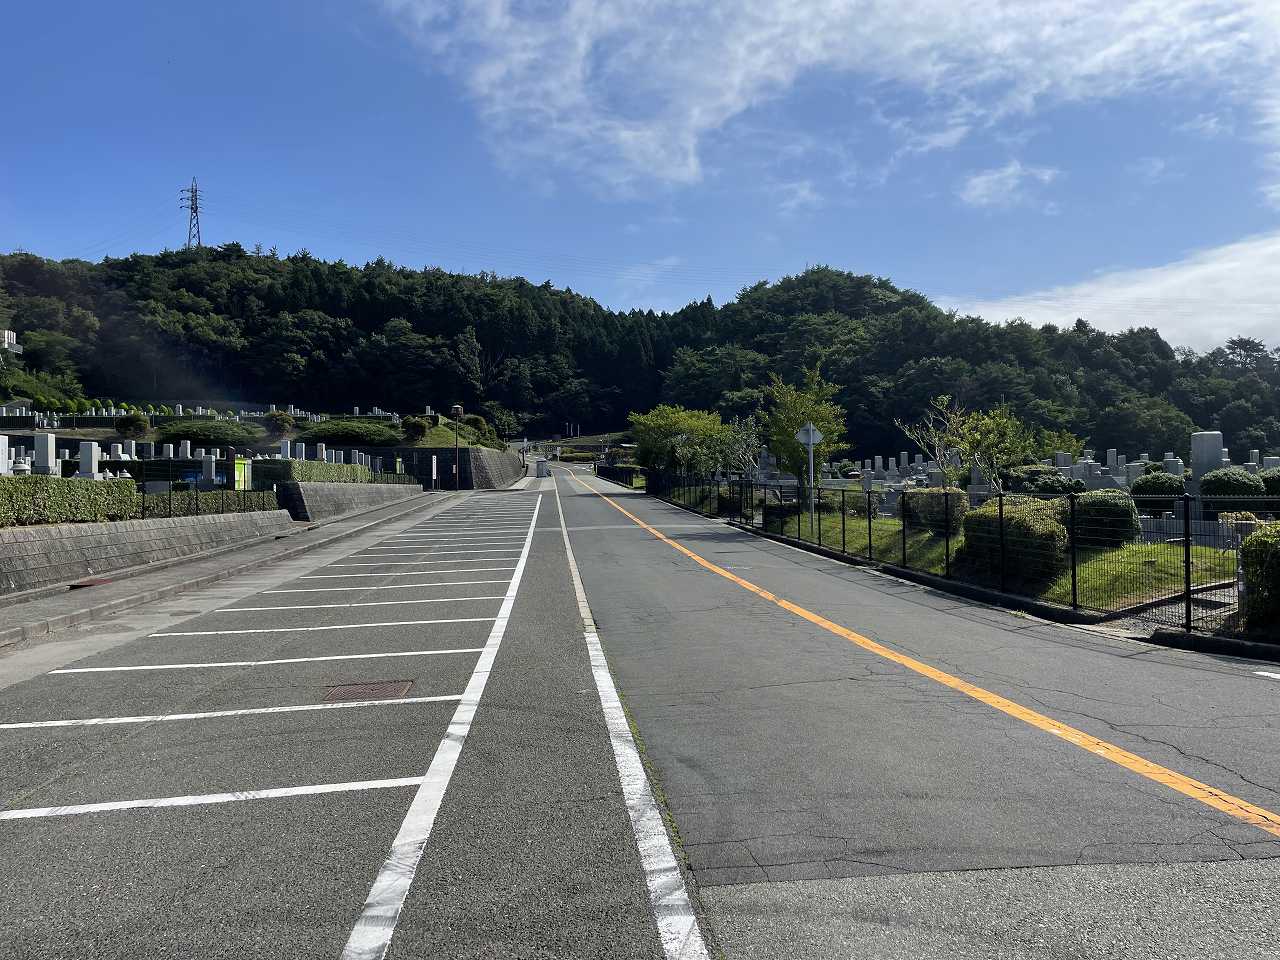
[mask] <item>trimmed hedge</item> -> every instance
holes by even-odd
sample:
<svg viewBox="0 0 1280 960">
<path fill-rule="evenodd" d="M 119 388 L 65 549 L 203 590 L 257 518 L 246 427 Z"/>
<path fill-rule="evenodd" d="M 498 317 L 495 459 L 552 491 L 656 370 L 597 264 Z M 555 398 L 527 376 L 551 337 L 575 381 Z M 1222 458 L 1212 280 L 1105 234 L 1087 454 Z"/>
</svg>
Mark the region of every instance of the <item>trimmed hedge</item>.
<svg viewBox="0 0 1280 960">
<path fill-rule="evenodd" d="M 905 520 L 909 528 L 924 528 L 935 534 L 958 533 L 970 506 L 967 492 L 957 487 L 935 487 L 904 490 L 899 498 L 899 517 Z"/>
<path fill-rule="evenodd" d="M 1008 490 L 1013 493 L 1060 494 L 1072 492 L 1082 492 L 1086 489 L 1083 481 L 1063 475 L 1057 468 L 1040 464 L 1035 464 L 1009 469 L 1004 475 Z"/>
<path fill-rule="evenodd" d="M 400 431 L 382 423 L 357 420 L 330 420 L 311 425 L 298 434 L 295 439 L 309 444 L 320 443 L 345 445 L 349 444 L 382 447 L 396 446 L 402 443 L 403 437 Z"/>
<path fill-rule="evenodd" d="M 1246 538 L 1241 547 L 1241 556 L 1247 593 L 1247 620 L 1250 629 L 1264 630 L 1280 636 L 1280 525 L 1273 525 L 1255 532 Z"/>
<path fill-rule="evenodd" d="M 207 491 L 175 490 L 171 499 L 168 493 L 142 494 L 144 502 L 141 514 L 145 519 L 278 510 L 280 506 L 270 491 Z"/>
<path fill-rule="evenodd" d="M 1256 476 L 1263 481 L 1265 487 L 1266 495 L 1270 497 L 1280 497 L 1280 468 L 1270 468 L 1259 472 Z"/>
<path fill-rule="evenodd" d="M 1207 472 L 1200 480 L 1200 492 L 1203 497 L 1217 496 L 1221 497 L 1234 496 L 1266 496 L 1266 485 L 1263 479 L 1238 467 L 1230 467 Z"/>
<path fill-rule="evenodd" d="M 1055 502 L 1005 498 L 1004 518 L 1006 558 L 1006 581 L 1011 584 L 1036 584 L 1054 579 L 1068 568 L 1067 531 L 1059 521 Z M 956 555 L 956 565 L 962 573 L 990 580 L 998 579 L 1001 565 L 999 506 L 995 499 L 978 508 L 969 510 L 963 520 L 964 540 Z"/>
<path fill-rule="evenodd" d="M 1183 477 L 1161 471 L 1160 472 L 1146 473 L 1136 478 L 1130 486 L 1130 493 L 1135 496 L 1145 496 L 1164 495 L 1181 496 L 1185 491 L 1185 482 Z"/>
<path fill-rule="evenodd" d="M 131 479 L 122 479 L 101 481 L 48 476 L 0 477 L 0 527 L 8 526 L 61 523 L 118 521 L 135 518 L 138 514 L 139 502 L 137 488 Z"/>
<path fill-rule="evenodd" d="M 1100 489 L 1081 494 L 1076 499 L 1076 535 L 1078 543 L 1090 546 L 1114 547 L 1138 539 L 1141 535 L 1141 526 L 1137 509 L 1132 497 L 1123 491 L 1112 489 Z M 1055 502 L 1058 509 L 1059 522 L 1070 525 L 1070 499 L 1064 498 Z"/>
<path fill-rule="evenodd" d="M 223 448 L 229 446 L 245 447 L 263 438 L 264 431 L 259 427 L 233 421 L 199 420 L 182 419 L 161 425 L 156 431 L 156 441 L 162 443 L 176 443 L 187 439 L 194 445 Z"/>
<path fill-rule="evenodd" d="M 367 466 L 352 464 L 335 464 L 322 461 L 305 461 L 288 459 L 274 460 L 254 460 L 252 467 L 253 478 L 255 487 L 262 488 L 271 484 L 294 481 L 299 482 L 327 482 L 360 483 L 371 482 L 372 472 Z"/>
</svg>

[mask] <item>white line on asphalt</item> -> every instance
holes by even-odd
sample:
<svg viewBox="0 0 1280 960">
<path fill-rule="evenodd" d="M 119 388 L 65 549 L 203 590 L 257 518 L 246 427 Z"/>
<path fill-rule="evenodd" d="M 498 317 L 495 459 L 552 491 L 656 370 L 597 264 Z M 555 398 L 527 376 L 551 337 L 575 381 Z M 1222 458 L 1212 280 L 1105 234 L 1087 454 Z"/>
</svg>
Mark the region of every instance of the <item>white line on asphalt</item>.
<svg viewBox="0 0 1280 960">
<path fill-rule="evenodd" d="M 377 557 L 383 555 L 373 551 L 379 549 L 387 555 L 416 556 L 431 556 L 462 555 L 482 553 L 520 553 L 519 547 L 506 548 L 493 546 L 482 549 L 460 550 L 423 550 L 410 547 L 402 548 L 376 548 L 353 554 L 350 556 L 367 557 Z"/>
<path fill-rule="evenodd" d="M 654 798 L 602 648 L 569 539 L 557 485 L 553 475 L 560 525 L 574 588 L 583 622 L 584 636 L 615 759 L 628 813 L 637 845 L 665 955 L 670 960 L 708 960 L 708 954 L 658 806 Z"/>
<path fill-rule="evenodd" d="M 515 564 L 513 562 L 508 565 L 499 567 L 489 567 L 452 570 L 375 573 L 342 574 L 334 575 L 304 575 L 296 579 L 339 579 L 381 577 L 406 577 L 441 574 L 454 572 L 468 574 L 479 572 L 491 572 L 508 571 L 514 569 Z M 373 589 L 375 588 L 357 588 L 353 587 L 348 589 Z M 446 584 L 454 581 L 441 581 Z M 333 588 L 337 589 L 347 589 L 349 588 Z"/>
<path fill-rule="evenodd" d="M 511 541 L 519 542 L 523 540 L 523 534 L 517 533 L 510 534 L 480 535 L 466 535 L 454 537 L 447 536 L 431 537 L 397 537 L 385 539 L 382 543 L 406 544 L 435 543 L 439 542 L 448 543 L 465 543 Z"/>
<path fill-rule="evenodd" d="M 419 776 L 393 779 L 359 781 L 208 794 L 116 801 L 0 811 L 0 820 L 7 820 L 64 816 L 135 809 L 191 806 L 249 800 L 266 799 L 413 786 L 421 784 L 423 778 Z"/>
<path fill-rule="evenodd" d="M 49 671 L 49 675 L 62 674 L 75 674 L 206 668 L 248 667 L 316 662 L 388 658 L 395 658 L 452 654 L 479 653 L 484 648 L 449 648 L 449 649 L 320 656 L 250 661 L 199 662 L 79 668 L 63 668 Z"/>
<path fill-rule="evenodd" d="M 293 632 L 303 632 L 352 629 L 392 626 L 479 622 L 492 622 L 494 617 L 464 618 L 403 621 L 294 627 L 236 629 L 230 630 L 173 632 L 152 633 L 151 637 L 204 636 Z"/>
<path fill-rule="evenodd" d="M 422 566 L 449 563 L 456 563 L 510 562 L 516 559 L 512 557 L 494 557 L 490 556 L 472 559 L 454 559 L 434 561 L 390 561 L 347 563 L 335 563 L 329 564 L 324 568 L 402 565 Z"/>
<path fill-rule="evenodd" d="M 342 603 L 290 605 L 270 606 L 243 608 L 225 608 L 213 611 L 211 613 L 229 613 L 311 609 L 349 608 L 391 605 L 501 600 L 505 597 L 496 596 L 416 598 L 412 599 Z"/>
<path fill-rule="evenodd" d="M 382 547 L 370 547 L 351 556 L 358 556 L 398 553 L 412 555 L 416 553 L 432 555 L 470 554 L 487 552 L 518 553 L 523 537 L 519 541 L 489 542 L 476 543 L 451 541 L 439 544 L 431 543 L 404 544 Z M 455 545 L 469 548 L 458 550 L 444 550 L 438 548 Z"/>
<path fill-rule="evenodd" d="M 239 716 L 302 712 L 384 706 L 407 705 L 461 700 L 459 695 L 412 697 L 374 700 L 308 704 L 254 708 L 247 708 L 179 714 L 108 717 L 4 723 L 0 725 L 1 730 L 150 723 L 159 721 L 204 719 Z"/>
<path fill-rule="evenodd" d="M 424 587 L 505 583 L 509 581 L 499 579 L 484 580 L 445 581 L 432 583 L 418 583 L 372 586 L 363 585 L 343 587 L 332 587 L 298 588 L 262 591 L 261 595 L 274 594 L 285 594 L 319 592 L 396 590 Z M 380 576 L 376 574 L 361 574 L 360 576 Z M 400 574 L 408 577 L 414 574 Z"/>
<path fill-rule="evenodd" d="M 1265 671 L 1255 671 L 1256 675 L 1266 677 L 1271 679 L 1280 680 L 1280 673 L 1277 673 Z"/>
<path fill-rule="evenodd" d="M 342 954 L 342 960 L 379 960 L 385 956 L 406 897 L 478 706 L 507 626 L 529 554 L 541 500 L 539 495 L 531 518 L 524 547 L 500 611 L 446 733 L 396 835 L 389 855 L 376 877 Z"/>
</svg>

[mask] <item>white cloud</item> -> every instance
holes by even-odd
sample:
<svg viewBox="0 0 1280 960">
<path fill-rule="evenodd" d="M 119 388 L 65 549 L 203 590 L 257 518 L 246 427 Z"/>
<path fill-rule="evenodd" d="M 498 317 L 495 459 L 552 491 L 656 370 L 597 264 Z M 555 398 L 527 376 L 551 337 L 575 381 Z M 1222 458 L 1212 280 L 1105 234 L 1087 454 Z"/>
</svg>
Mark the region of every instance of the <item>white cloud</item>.
<svg viewBox="0 0 1280 960">
<path fill-rule="evenodd" d="M 1181 132 L 1193 134 L 1209 139 L 1234 134 L 1235 130 L 1234 121 L 1230 114 L 1208 113 L 1202 113 L 1177 125 L 1175 129 Z"/>
<path fill-rule="evenodd" d="M 1280 231 L 1195 253 L 1174 263 L 1154 268 L 1113 271 L 1083 282 L 1019 296 L 990 300 L 955 297 L 937 297 L 939 304 L 998 321 L 1020 316 L 1033 323 L 1071 324 L 1080 316 L 1098 328 L 1113 332 L 1137 326 L 1155 326 L 1170 343 L 1204 350 L 1219 345 L 1232 336 L 1250 336 L 1264 341 L 1271 347 L 1280 347 Z"/>
<path fill-rule="evenodd" d="M 1266 148 L 1280 155 L 1280 55 L 1280 4 L 1272 0 L 978 0 L 698 0 L 380 0 L 426 52 L 431 66 L 457 76 L 478 106 L 494 137 L 494 150 L 514 165 L 534 161 L 582 175 L 622 192 L 639 182 L 693 183 L 703 175 L 701 149 L 706 139 L 749 110 L 787 93 L 801 76 L 820 70 L 855 75 L 870 85 L 924 96 L 935 123 L 902 144 L 905 150 L 941 149 L 1000 118 L 1032 114 L 1039 105 L 1100 100 L 1144 90 L 1208 92 L 1251 112 Z"/>
<path fill-rule="evenodd" d="M 778 208 L 785 215 L 794 215 L 804 211 L 818 209 L 822 204 L 822 198 L 811 181 L 806 179 L 797 181 L 776 184 L 772 189 L 778 196 Z"/>
<path fill-rule="evenodd" d="M 1037 184 L 1048 184 L 1058 177 L 1059 171 L 1048 167 L 1027 166 L 1015 159 L 1000 167 L 981 171 L 969 176 L 959 188 L 958 195 L 965 204 L 977 207 L 1010 207 L 1018 205 L 1028 199 L 1031 187 Z M 1055 207 L 1045 212 L 1058 212 Z"/>
<path fill-rule="evenodd" d="M 1151 184 L 1163 182 L 1172 179 L 1176 179 L 1179 175 L 1167 158 L 1150 156 L 1137 159 L 1126 166 L 1129 173 Z"/>
</svg>

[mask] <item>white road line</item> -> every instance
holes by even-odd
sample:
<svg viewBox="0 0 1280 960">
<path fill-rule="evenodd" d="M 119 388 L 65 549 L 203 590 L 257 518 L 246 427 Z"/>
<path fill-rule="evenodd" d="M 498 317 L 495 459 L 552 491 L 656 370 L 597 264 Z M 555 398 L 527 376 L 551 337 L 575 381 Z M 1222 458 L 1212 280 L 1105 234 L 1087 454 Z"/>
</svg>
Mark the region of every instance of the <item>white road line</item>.
<svg viewBox="0 0 1280 960">
<path fill-rule="evenodd" d="M 500 535 L 469 535 L 454 537 L 401 537 L 389 538 L 381 543 L 398 544 L 447 543 L 462 543 L 466 544 L 494 542 L 507 542 L 512 541 L 519 542 L 523 541 L 523 534 L 513 533 Z"/>
<path fill-rule="evenodd" d="M 458 573 L 469 574 L 477 572 L 496 572 L 513 570 L 515 566 L 514 560 L 506 566 L 462 569 L 455 570 L 398 572 L 345 574 L 331 575 L 304 575 L 297 578 L 298 580 L 309 579 L 339 579 L 381 577 L 407 577 L 457 572 Z M 452 581 L 441 581 L 446 584 Z M 364 564 L 368 565 L 380 565 L 378 564 Z"/>
<path fill-rule="evenodd" d="M 1256 675 L 1276 680 L 1280 680 L 1280 673 L 1277 673 L 1265 671 L 1255 671 Z"/>
<path fill-rule="evenodd" d="M 336 563 L 328 564 L 326 568 L 347 567 L 357 567 L 403 565 L 421 566 L 448 563 L 460 564 L 464 563 L 509 562 L 517 559 L 512 557 L 494 557 L 490 556 L 472 559 L 454 559 L 434 561 L 390 561 L 346 563 Z"/>
<path fill-rule="evenodd" d="M 531 518 L 524 546 L 501 609 L 446 733 L 394 839 L 390 853 L 376 877 L 342 954 L 342 960 L 381 960 L 389 947 L 400 913 L 474 717 L 507 626 L 529 554 L 541 500 L 539 495 Z"/>
<path fill-rule="evenodd" d="M 447 581 L 431 583 L 417 583 L 371 586 L 365 585 L 336 587 L 297 588 L 261 591 L 261 595 L 274 594 L 287 594 L 317 592 L 396 590 L 425 587 L 506 583 L 509 581 L 498 579 L 481 580 Z M 360 574 L 359 576 L 380 576 L 376 574 Z M 414 574 L 397 574 L 411 577 Z"/>
<path fill-rule="evenodd" d="M 250 800 L 279 798 L 413 786 L 421 784 L 423 777 L 417 777 L 335 783 L 219 793 L 116 801 L 0 811 L 0 820 L 53 817 L 136 809 L 192 806 Z"/>
<path fill-rule="evenodd" d="M 229 630 L 172 632 L 152 633 L 149 637 L 207 636 L 245 634 L 253 634 L 339 630 L 392 626 L 479 622 L 492 622 L 495 617 L 463 618 L 403 621 L 294 627 L 237 629 Z"/>
<path fill-rule="evenodd" d="M 667 960 L 708 960 L 708 954 L 658 806 L 654 798 L 602 648 L 569 539 L 557 484 L 553 476 L 561 531 L 580 612 L 593 675 L 598 691 L 628 812 L 646 879 L 651 903 Z"/>
<path fill-rule="evenodd" d="M 49 671 L 49 675 L 78 674 L 207 668 L 229 668 L 295 664 L 300 663 L 427 656 L 447 654 L 460 654 L 479 653 L 484 648 L 451 648 L 436 650 L 422 650 L 380 653 L 371 653 L 259 660 L 178 663 L 79 668 L 62 668 Z"/>
<path fill-rule="evenodd" d="M 490 596 L 435 598 L 418 598 L 399 600 L 373 601 L 346 603 L 288 605 L 241 608 L 227 608 L 211 611 L 213 613 L 231 613 L 285 610 L 345 608 L 369 607 L 373 606 L 475 601 L 501 600 L 505 598 L 501 596 Z"/>
<path fill-rule="evenodd" d="M 519 547 L 489 547 L 482 549 L 458 550 L 422 550 L 409 547 L 410 548 L 374 548 L 351 555 L 353 556 L 374 558 L 384 555 L 415 556 L 432 556 L 465 555 L 481 553 L 520 553 Z"/>
<path fill-rule="evenodd" d="M 461 700 L 460 695 L 438 696 L 307 704 L 258 708 L 247 708 L 178 714 L 108 717 L 4 723 L 0 725 L 0 730 L 131 724 L 176 720 L 188 720 L 242 716 L 370 707 L 406 705 Z"/>
</svg>

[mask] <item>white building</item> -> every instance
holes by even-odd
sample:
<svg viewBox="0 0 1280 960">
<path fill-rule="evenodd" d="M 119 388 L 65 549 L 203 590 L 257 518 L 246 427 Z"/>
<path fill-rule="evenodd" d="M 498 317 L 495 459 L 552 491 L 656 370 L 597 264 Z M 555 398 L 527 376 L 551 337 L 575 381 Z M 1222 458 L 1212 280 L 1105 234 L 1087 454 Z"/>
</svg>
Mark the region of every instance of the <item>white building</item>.
<svg viewBox="0 0 1280 960">
<path fill-rule="evenodd" d="M 20 354 L 24 351 L 17 341 L 17 336 L 15 332 L 8 330 L 0 330 L 0 349 L 7 350 L 15 354 Z"/>
</svg>

